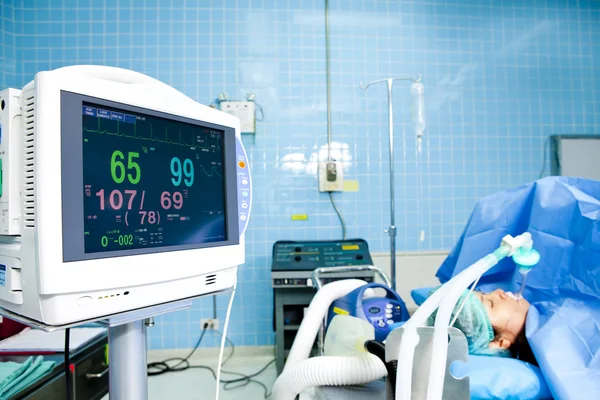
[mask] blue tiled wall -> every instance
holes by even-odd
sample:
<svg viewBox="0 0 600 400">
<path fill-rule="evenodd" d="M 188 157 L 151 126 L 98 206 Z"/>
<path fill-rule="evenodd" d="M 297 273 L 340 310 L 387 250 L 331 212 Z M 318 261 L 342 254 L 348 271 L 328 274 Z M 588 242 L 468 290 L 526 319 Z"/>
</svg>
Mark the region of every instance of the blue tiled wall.
<svg viewBox="0 0 600 400">
<path fill-rule="evenodd" d="M 389 192 L 386 90 L 381 85 L 362 92 L 358 83 L 404 74 L 422 74 L 426 90 L 427 129 L 422 154 L 417 156 L 410 121 L 409 84 L 397 83 L 394 94 L 398 245 L 400 251 L 451 249 L 478 197 L 536 179 L 542 170 L 545 137 L 557 133 L 600 133 L 600 3 L 596 1 L 448 0 L 405 1 L 361 0 L 331 0 L 332 132 L 336 157 L 345 161 L 347 178 L 360 180 L 360 192 L 335 195 L 348 226 L 348 236 L 366 238 L 375 252 L 388 251 L 385 229 L 389 223 Z M 271 245 L 278 239 L 338 239 L 341 229 L 327 196 L 316 191 L 315 161 L 324 156 L 327 131 L 326 117 L 324 1 L 226 0 L 198 1 L 118 0 L 15 0 L 13 21 L 3 12 L 2 39 L 14 34 L 17 64 L 15 85 L 24 85 L 37 71 L 72 64 L 107 64 L 133 69 L 160 79 L 207 105 L 222 91 L 239 100 L 252 91 L 264 109 L 265 121 L 258 124 L 257 136 L 244 138 L 251 161 L 256 192 L 247 240 L 247 263 L 239 270 L 240 282 L 230 330 L 233 341 L 240 345 L 272 344 L 272 295 L 269 282 Z M 191 310 L 162 317 L 150 332 L 150 348 L 191 347 L 199 331 L 199 318 L 212 316 L 211 298 L 196 302 Z M 291 222 L 292 213 L 308 213 L 308 221 Z M 227 297 L 218 297 L 218 311 L 222 319 Z M 3 60 L 10 51 L 8 44 L 2 46 Z M 215 338 L 208 338 L 205 345 L 215 345 Z"/>
<path fill-rule="evenodd" d="M 14 14 L 13 1 L 2 1 L 0 4 L 0 90 L 1 90 L 14 84 L 16 76 L 16 54 L 15 43 L 16 23 Z"/>
</svg>

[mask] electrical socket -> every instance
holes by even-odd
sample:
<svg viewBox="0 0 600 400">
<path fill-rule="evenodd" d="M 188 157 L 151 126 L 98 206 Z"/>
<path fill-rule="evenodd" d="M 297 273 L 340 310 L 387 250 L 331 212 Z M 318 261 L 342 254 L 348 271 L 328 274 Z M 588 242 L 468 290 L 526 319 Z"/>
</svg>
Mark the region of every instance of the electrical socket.
<svg viewBox="0 0 600 400">
<path fill-rule="evenodd" d="M 210 318 L 208 319 L 201 319 L 200 321 L 200 325 L 201 329 L 204 329 L 205 324 L 208 324 L 207 330 L 219 330 L 219 320 L 217 319 Z"/>
<path fill-rule="evenodd" d="M 343 177 L 343 166 L 342 162 L 336 161 L 321 161 L 318 165 L 318 174 L 319 192 L 327 192 L 342 191 L 344 190 Z"/>
</svg>

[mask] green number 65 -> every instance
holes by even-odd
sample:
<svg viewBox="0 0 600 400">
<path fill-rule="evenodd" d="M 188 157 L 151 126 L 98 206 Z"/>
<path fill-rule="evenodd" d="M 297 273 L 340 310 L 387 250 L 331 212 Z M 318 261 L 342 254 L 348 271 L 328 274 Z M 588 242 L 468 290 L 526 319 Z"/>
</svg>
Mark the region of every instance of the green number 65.
<svg viewBox="0 0 600 400">
<path fill-rule="evenodd" d="M 114 182 L 120 184 L 124 182 L 126 175 L 127 175 L 128 181 L 132 184 L 138 184 L 141 178 L 141 169 L 139 165 L 135 160 L 135 159 L 139 158 L 139 153 L 135 152 L 128 152 L 127 163 L 127 174 L 123 161 L 125 157 L 122 151 L 116 150 L 112 153 L 111 160 L 111 175 Z"/>
</svg>

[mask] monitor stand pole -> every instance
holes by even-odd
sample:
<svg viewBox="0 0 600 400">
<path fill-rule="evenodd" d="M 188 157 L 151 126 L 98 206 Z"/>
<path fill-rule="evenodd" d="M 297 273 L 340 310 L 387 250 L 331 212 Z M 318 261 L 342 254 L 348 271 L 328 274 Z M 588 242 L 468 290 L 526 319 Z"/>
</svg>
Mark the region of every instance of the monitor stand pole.
<svg viewBox="0 0 600 400">
<path fill-rule="evenodd" d="M 109 396 L 110 400 L 148 400 L 147 355 L 146 330 L 147 321 L 139 320 L 121 325 L 113 326 L 109 328 Z"/>
</svg>

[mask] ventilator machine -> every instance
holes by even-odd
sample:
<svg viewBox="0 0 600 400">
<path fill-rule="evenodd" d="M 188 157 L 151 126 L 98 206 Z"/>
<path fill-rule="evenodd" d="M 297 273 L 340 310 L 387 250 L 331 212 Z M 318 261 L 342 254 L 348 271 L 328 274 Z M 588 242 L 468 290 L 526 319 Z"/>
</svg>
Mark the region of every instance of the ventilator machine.
<svg viewBox="0 0 600 400">
<path fill-rule="evenodd" d="M 233 290 L 236 284 L 237 266 L 244 263 L 244 235 L 251 209 L 251 183 L 248 160 L 240 138 L 239 119 L 198 103 L 171 87 L 145 75 L 118 68 L 95 66 L 73 66 L 40 73 L 21 90 L 9 89 L 0 92 L 0 171 L 2 179 L 0 198 L 0 313 L 38 328 L 49 330 L 66 328 L 90 321 L 105 321 L 110 328 L 111 399 L 146 399 L 145 326 L 142 321 L 152 316 L 188 306 L 191 298 Z"/>
<path fill-rule="evenodd" d="M 367 386 L 360 392 L 345 391 L 335 394 L 340 398 L 382 399 L 382 390 L 386 399 L 425 399 L 429 400 L 452 399 L 470 399 L 469 377 L 456 377 L 451 374 L 450 367 L 454 362 L 467 362 L 468 348 L 466 336 L 451 325 L 451 314 L 464 291 L 483 274 L 503 259 L 517 253 L 536 254 L 530 232 L 526 232 L 515 237 L 506 235 L 497 249 L 461 272 L 430 296 L 408 320 L 401 324 L 392 326 L 385 334 L 376 330 L 377 324 L 365 316 L 364 309 L 356 309 L 357 296 L 373 285 L 357 279 L 350 279 L 334 282 L 321 286 L 318 281 L 318 275 L 313 277 L 319 289 L 305 315 L 289 355 L 284 369 L 273 387 L 274 400 L 293 400 L 297 395 L 307 393 L 300 399 L 319 398 L 311 395 L 310 390 L 319 387 L 370 385 L 386 376 L 385 388 L 374 386 L 372 390 Z M 330 316 L 325 341 L 324 356 L 309 358 L 310 349 L 328 312 Z M 331 319 L 330 305 L 339 308 L 352 303 L 353 314 L 339 313 Z M 437 309 L 437 315 L 434 327 L 426 326 L 427 319 Z M 377 303 L 395 302 L 380 298 L 376 298 Z M 530 267 L 535 264 L 533 258 L 528 258 Z"/>
</svg>

